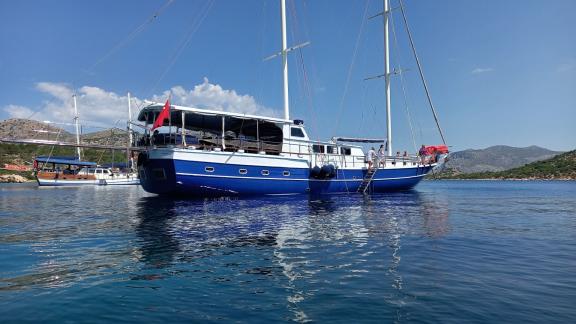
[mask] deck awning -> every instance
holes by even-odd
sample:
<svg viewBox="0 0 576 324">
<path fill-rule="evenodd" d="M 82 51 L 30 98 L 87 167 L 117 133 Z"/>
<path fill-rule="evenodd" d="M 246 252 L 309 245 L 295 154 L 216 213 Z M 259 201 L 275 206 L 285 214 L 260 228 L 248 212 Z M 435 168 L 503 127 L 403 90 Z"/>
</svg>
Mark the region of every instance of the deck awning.
<svg viewBox="0 0 576 324">
<path fill-rule="evenodd" d="M 171 117 L 173 121 L 180 120 L 180 116 L 183 111 L 191 115 L 210 117 L 231 117 L 237 119 L 247 119 L 275 123 L 289 123 L 293 125 L 294 121 L 271 117 L 261 116 L 246 114 L 214 110 L 191 107 L 187 107 L 175 105 L 171 105 Z M 162 109 L 164 105 L 159 103 L 152 103 L 141 110 L 138 116 L 138 121 L 143 121 L 148 123 L 152 123 L 154 119 Z"/>
<path fill-rule="evenodd" d="M 341 142 L 360 143 L 384 143 L 388 140 L 384 139 L 375 139 L 361 138 L 341 137 L 334 137 L 333 140 L 335 142 Z"/>
<path fill-rule="evenodd" d="M 69 165 L 91 166 L 97 166 L 97 163 L 93 162 L 83 161 L 79 161 L 73 157 L 54 157 L 44 156 L 40 156 L 35 159 L 35 161 L 43 163 L 51 163 Z"/>
</svg>

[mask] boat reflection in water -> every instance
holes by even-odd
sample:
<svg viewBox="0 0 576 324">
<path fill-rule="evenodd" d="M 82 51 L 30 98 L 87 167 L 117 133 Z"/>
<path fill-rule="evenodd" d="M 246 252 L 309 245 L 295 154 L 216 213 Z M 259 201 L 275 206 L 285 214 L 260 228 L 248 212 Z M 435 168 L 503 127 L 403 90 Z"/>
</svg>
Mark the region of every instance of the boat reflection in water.
<svg viewBox="0 0 576 324">
<path fill-rule="evenodd" d="M 439 238 L 449 233 L 448 203 L 433 194 L 411 191 L 371 196 L 340 196 L 277 198 L 250 200 L 227 199 L 205 200 L 168 200 L 156 197 L 141 198 L 139 202 L 136 231 L 139 241 L 138 255 L 150 270 L 145 279 L 159 279 L 176 274 L 186 276 L 207 287 L 221 282 L 234 282 L 245 289 L 262 293 L 280 288 L 285 291 L 285 303 L 293 319 L 301 321 L 311 317 L 304 310 L 311 311 L 305 305 L 326 297 L 325 292 L 336 293 L 350 284 L 372 286 L 389 291 L 383 303 L 401 306 L 407 297 L 403 292 L 402 268 L 412 264 L 402 264 L 404 252 L 411 258 L 413 246 L 403 246 L 404 237 L 426 237 Z M 171 269 L 167 275 L 164 268 Z M 397 316 L 402 317 L 402 312 L 398 311 Z"/>
</svg>

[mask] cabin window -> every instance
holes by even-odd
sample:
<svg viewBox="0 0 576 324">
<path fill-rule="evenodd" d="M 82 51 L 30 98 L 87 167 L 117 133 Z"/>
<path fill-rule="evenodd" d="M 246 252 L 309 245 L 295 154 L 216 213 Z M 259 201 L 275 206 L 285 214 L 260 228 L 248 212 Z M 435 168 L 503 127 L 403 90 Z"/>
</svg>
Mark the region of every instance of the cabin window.
<svg viewBox="0 0 576 324">
<path fill-rule="evenodd" d="M 96 171 L 97 174 L 102 174 L 103 172 L 104 171 L 99 169 L 97 170 Z"/>
<path fill-rule="evenodd" d="M 314 153 L 325 153 L 325 149 L 324 145 L 313 144 L 312 147 L 313 154 Z"/>
<path fill-rule="evenodd" d="M 326 152 L 329 154 L 336 154 L 336 147 L 334 146 L 326 146 Z"/>
<path fill-rule="evenodd" d="M 210 167 L 209 166 L 205 167 L 205 172 L 209 172 L 210 173 L 214 172 L 214 167 Z"/>
<path fill-rule="evenodd" d="M 270 174 L 269 170 L 262 170 L 261 173 L 263 176 L 268 176 Z"/>
<path fill-rule="evenodd" d="M 340 150 L 342 155 L 351 155 L 351 148 L 347 147 L 341 147 Z"/>
<path fill-rule="evenodd" d="M 247 174 L 247 170 L 245 169 L 239 169 L 239 173 L 243 175 Z"/>
<path fill-rule="evenodd" d="M 90 174 L 94 174 L 95 172 L 95 170 L 93 169 L 89 169 L 88 172 Z"/>
<path fill-rule="evenodd" d="M 283 171 L 283 176 L 290 176 L 290 171 Z"/>
<path fill-rule="evenodd" d="M 291 129 L 291 136 L 295 137 L 299 137 L 304 138 L 305 136 L 302 129 L 301 128 L 293 127 Z"/>
</svg>

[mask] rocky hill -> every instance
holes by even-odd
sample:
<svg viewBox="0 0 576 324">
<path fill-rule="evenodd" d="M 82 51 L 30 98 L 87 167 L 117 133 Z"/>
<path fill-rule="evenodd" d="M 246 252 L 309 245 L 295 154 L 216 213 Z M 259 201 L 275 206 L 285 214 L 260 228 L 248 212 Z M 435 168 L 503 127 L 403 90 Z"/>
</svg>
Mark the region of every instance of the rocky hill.
<svg viewBox="0 0 576 324">
<path fill-rule="evenodd" d="M 128 139 L 128 132 L 125 130 L 117 128 L 112 128 L 106 130 L 84 134 L 81 137 L 82 144 L 83 143 L 98 144 L 103 145 L 126 146 Z"/>
<path fill-rule="evenodd" d="M 462 174 L 452 174 L 444 173 L 436 176 L 444 179 L 500 179 L 504 180 L 509 179 L 527 179 L 532 180 L 536 179 L 551 180 L 576 180 L 576 150 L 563 153 L 546 160 L 530 163 L 523 166 L 503 171 L 493 172 L 481 172 Z"/>
<path fill-rule="evenodd" d="M 46 140 L 75 143 L 76 139 L 75 135 L 63 129 L 50 124 L 32 120 L 22 119 L 9 119 L 0 122 L 0 139 L 11 139 Z M 34 157 L 43 155 L 62 156 L 76 156 L 76 149 L 73 147 L 62 147 L 46 145 L 24 144 L 16 144 L 0 143 L 0 168 L 4 168 L 4 164 L 25 165 L 31 166 Z M 88 144 L 96 144 L 125 147 L 127 143 L 127 131 L 115 128 L 105 130 L 81 135 L 81 142 Z M 118 162 L 126 162 L 125 153 L 119 152 L 113 152 L 109 150 L 93 149 L 86 148 L 82 151 L 83 159 L 100 163 L 105 163 L 113 161 Z M 3 170 L 0 169 L 0 175 L 13 174 L 18 174 L 31 179 L 31 172 L 18 172 Z"/>
<path fill-rule="evenodd" d="M 9 119 L 0 121 L 0 138 L 15 139 L 31 139 L 54 140 L 62 141 L 66 142 L 75 140 L 74 135 L 63 129 L 50 124 L 38 121 L 25 119 Z"/>
<path fill-rule="evenodd" d="M 23 139 L 46 140 L 65 142 L 75 142 L 76 138 L 74 134 L 54 125 L 38 121 L 25 119 L 9 119 L 0 122 L 0 138 L 11 139 Z M 127 131 L 119 128 L 113 128 L 104 130 L 80 135 L 81 143 L 120 146 L 127 146 L 128 135 Z"/>
<path fill-rule="evenodd" d="M 443 167 L 441 172 L 451 174 L 463 174 L 481 172 L 493 172 L 502 171 L 522 166 L 529 163 L 549 159 L 563 152 L 553 151 L 536 146 L 532 146 L 521 148 L 500 145 L 486 148 L 487 149 L 471 149 L 452 153 L 449 160 Z"/>
</svg>

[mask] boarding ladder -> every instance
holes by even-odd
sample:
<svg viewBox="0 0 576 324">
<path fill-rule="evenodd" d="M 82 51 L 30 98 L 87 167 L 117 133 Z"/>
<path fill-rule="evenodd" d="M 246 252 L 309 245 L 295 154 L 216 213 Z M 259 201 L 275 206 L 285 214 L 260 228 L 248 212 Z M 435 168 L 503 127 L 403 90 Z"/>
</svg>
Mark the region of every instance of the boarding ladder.
<svg viewBox="0 0 576 324">
<path fill-rule="evenodd" d="M 377 170 L 377 168 L 370 168 L 372 169 L 368 169 L 368 171 L 362 182 L 358 188 L 357 192 L 365 194 L 367 190 L 372 181 Z"/>
</svg>

